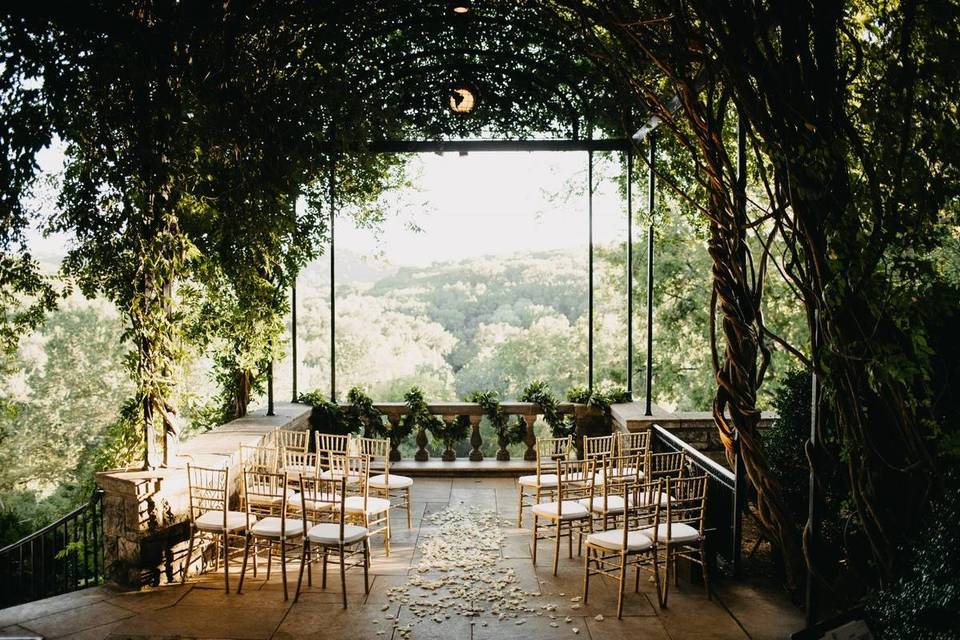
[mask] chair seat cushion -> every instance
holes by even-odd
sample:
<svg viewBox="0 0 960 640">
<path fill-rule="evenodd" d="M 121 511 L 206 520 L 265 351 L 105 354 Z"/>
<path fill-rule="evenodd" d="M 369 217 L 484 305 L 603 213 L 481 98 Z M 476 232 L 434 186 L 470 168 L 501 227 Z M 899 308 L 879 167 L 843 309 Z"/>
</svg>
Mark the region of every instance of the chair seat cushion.
<svg viewBox="0 0 960 640">
<path fill-rule="evenodd" d="M 668 524 L 659 524 L 657 530 L 657 540 L 675 543 L 695 542 L 700 540 L 700 534 L 696 529 L 685 523 L 672 523 L 670 526 L 670 536 L 668 540 Z M 653 528 L 651 527 L 640 531 L 649 537 L 653 538 Z"/>
<path fill-rule="evenodd" d="M 652 494 L 648 497 L 645 491 L 639 494 L 639 504 L 648 505 L 656 504 L 657 498 L 659 497 L 659 502 L 660 506 L 665 508 L 669 501 L 669 495 L 661 491 L 658 496 Z"/>
<path fill-rule="evenodd" d="M 297 509 L 301 508 L 304 503 L 307 510 L 309 512 L 333 511 L 339 508 L 340 500 L 339 494 L 332 496 L 327 496 L 326 499 L 308 499 L 302 501 L 298 498 L 295 505 Z"/>
<path fill-rule="evenodd" d="M 273 538 L 281 538 L 282 521 L 280 517 L 267 517 L 262 519 L 251 527 L 251 531 L 255 536 Z M 304 531 L 302 519 L 294 517 L 287 517 L 285 525 L 285 537 L 292 537 L 300 536 Z M 310 524 L 308 521 L 308 529 Z"/>
<path fill-rule="evenodd" d="M 309 529 L 307 533 L 307 537 L 310 542 L 316 543 L 322 545 L 337 545 L 341 544 L 339 523 L 321 523 Z M 363 540 L 368 534 L 368 530 L 364 527 L 345 523 L 343 544 L 351 544 Z"/>
<path fill-rule="evenodd" d="M 413 485 L 413 480 L 408 477 L 391 474 L 389 476 L 383 475 L 372 476 L 368 481 L 368 485 L 375 488 L 386 489 L 397 489 L 409 487 Z"/>
<path fill-rule="evenodd" d="M 585 498 L 578 500 L 578 503 L 596 513 L 622 513 L 624 506 L 624 500 L 622 496 L 616 495 L 607 495 L 606 508 L 604 508 L 604 499 L 602 496 L 590 498 Z M 632 506 L 632 498 L 630 502 Z"/>
<path fill-rule="evenodd" d="M 195 525 L 199 530 L 206 531 L 224 531 L 224 521 L 223 512 L 214 510 L 205 512 L 195 520 Z M 244 512 L 232 511 L 227 511 L 226 516 L 226 531 L 233 531 L 243 529 L 247 527 L 247 514 Z M 253 525 L 258 520 L 254 517 L 250 516 L 250 524 Z"/>
<path fill-rule="evenodd" d="M 584 506 L 574 501 L 563 501 L 561 509 L 558 502 L 541 503 L 533 506 L 532 511 L 535 515 L 555 520 L 558 519 L 558 509 L 560 509 L 560 520 L 577 519 L 585 517 L 589 515 L 588 509 Z"/>
<path fill-rule="evenodd" d="M 529 475 L 518 477 L 518 483 L 523 486 L 530 487 L 556 487 L 558 483 L 558 478 L 556 474 L 541 474 L 540 476 L 534 475 Z"/>
<path fill-rule="evenodd" d="M 247 499 L 250 505 L 259 506 L 281 506 L 283 499 L 283 495 L 266 495 L 265 491 L 264 493 L 248 493 Z M 299 492 L 288 488 L 286 492 L 288 505 L 293 506 L 299 505 L 300 501 Z"/>
<path fill-rule="evenodd" d="M 384 498 L 367 497 L 366 502 L 366 514 L 375 514 L 389 511 L 391 504 L 389 500 Z M 361 496 L 350 496 L 345 499 L 345 508 L 348 513 L 364 513 L 364 498 Z"/>
<path fill-rule="evenodd" d="M 295 480 L 302 475 L 309 477 L 313 477 L 316 471 L 314 467 L 306 465 L 299 465 L 294 464 L 290 465 L 287 465 L 282 468 L 282 471 L 287 473 L 290 480 Z"/>
<path fill-rule="evenodd" d="M 329 470 L 324 470 L 319 473 L 319 478 L 326 480 L 340 480 L 343 474 L 338 472 L 333 472 Z M 356 483 L 360 481 L 362 474 L 356 473 L 349 473 L 347 479 L 347 483 Z"/>
<path fill-rule="evenodd" d="M 587 544 L 597 546 L 606 549 L 619 551 L 623 549 L 623 529 L 614 529 L 590 534 L 587 538 Z M 639 531 L 629 531 L 627 534 L 627 551 L 642 551 L 651 548 L 654 542 L 646 535 Z"/>
<path fill-rule="evenodd" d="M 610 475 L 612 479 L 623 478 L 623 479 L 636 478 L 643 479 L 644 475 L 642 471 L 631 467 L 618 468 L 611 471 Z M 596 473 L 596 483 L 603 483 L 606 470 L 602 469 Z"/>
</svg>

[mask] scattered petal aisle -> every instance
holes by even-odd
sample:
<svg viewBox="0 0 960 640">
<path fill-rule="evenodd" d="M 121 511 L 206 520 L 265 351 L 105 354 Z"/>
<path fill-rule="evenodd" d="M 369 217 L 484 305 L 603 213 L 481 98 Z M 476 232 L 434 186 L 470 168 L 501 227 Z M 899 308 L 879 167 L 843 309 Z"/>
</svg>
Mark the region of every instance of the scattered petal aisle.
<svg viewBox="0 0 960 640">
<path fill-rule="evenodd" d="M 449 508 L 426 517 L 423 523 L 430 531 L 418 545 L 421 555 L 416 571 L 404 585 L 391 588 L 387 593 L 390 602 L 401 605 L 412 613 L 414 619 L 404 624 L 394 619 L 394 627 L 403 639 L 411 638 L 416 626 L 425 623 L 439 624 L 454 616 L 470 618 L 471 624 L 485 626 L 498 623 L 525 624 L 526 620 L 521 614 L 550 617 L 552 627 L 559 627 L 562 622 L 569 624 L 572 618 L 557 616 L 558 604 L 549 603 L 536 606 L 529 604 L 529 597 L 540 597 L 540 593 L 524 591 L 519 585 L 514 568 L 502 566 L 501 547 L 504 538 L 496 511 L 477 508 Z M 573 597 L 571 608 L 578 609 L 580 597 Z M 580 629 L 569 628 L 576 635 Z"/>
</svg>

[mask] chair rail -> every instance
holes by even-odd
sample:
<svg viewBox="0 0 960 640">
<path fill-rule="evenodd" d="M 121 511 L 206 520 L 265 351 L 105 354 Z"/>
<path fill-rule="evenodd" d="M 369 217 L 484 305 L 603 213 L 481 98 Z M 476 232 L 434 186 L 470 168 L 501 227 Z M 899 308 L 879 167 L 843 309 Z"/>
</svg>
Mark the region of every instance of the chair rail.
<svg viewBox="0 0 960 640">
<path fill-rule="evenodd" d="M 100 584 L 103 572 L 102 490 L 98 489 L 93 492 L 89 501 L 52 523 L 14 543 L 0 549 L 0 608 L 28 602 Z"/>
</svg>

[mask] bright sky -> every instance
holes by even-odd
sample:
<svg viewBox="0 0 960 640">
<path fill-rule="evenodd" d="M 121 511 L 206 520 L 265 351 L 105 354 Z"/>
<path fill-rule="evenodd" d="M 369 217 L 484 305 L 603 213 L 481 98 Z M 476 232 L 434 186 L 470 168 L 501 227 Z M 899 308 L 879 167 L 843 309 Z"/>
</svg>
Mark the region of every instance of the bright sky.
<svg viewBox="0 0 960 640">
<path fill-rule="evenodd" d="M 432 262 L 456 260 L 467 257 L 587 246 L 588 235 L 586 185 L 587 152 L 477 152 L 461 157 L 458 153 L 410 155 L 407 175 L 414 188 L 387 193 L 381 202 L 388 216 L 381 233 L 356 228 L 347 215 L 338 219 L 336 230 L 337 247 L 366 255 L 380 254 L 380 260 L 394 266 L 422 266 Z M 594 242 L 599 243 L 623 240 L 626 226 L 626 209 L 613 180 L 621 171 L 613 159 L 595 155 Z M 31 250 L 37 257 L 51 259 L 62 256 L 71 239 L 65 235 L 46 237 L 35 231 L 29 234 Z M 63 168 L 62 148 L 55 147 L 43 151 L 38 159 L 43 171 L 54 174 Z M 35 203 L 45 208 L 53 206 L 54 194 L 46 193 Z M 414 223 L 421 231 L 410 229 Z"/>
</svg>

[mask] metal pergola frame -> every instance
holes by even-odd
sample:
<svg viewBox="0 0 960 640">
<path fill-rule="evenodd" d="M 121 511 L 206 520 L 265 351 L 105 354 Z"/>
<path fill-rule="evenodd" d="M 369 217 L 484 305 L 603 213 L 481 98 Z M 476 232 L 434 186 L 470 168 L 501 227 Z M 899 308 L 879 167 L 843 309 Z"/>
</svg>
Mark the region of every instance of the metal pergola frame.
<svg viewBox="0 0 960 640">
<path fill-rule="evenodd" d="M 588 160 L 588 353 L 588 388 L 592 391 L 594 383 L 594 285 L 593 262 L 594 249 L 593 236 L 593 152 L 618 152 L 626 154 L 628 176 L 626 194 L 627 236 L 627 390 L 633 398 L 633 201 L 632 186 L 633 158 L 636 141 L 628 138 L 610 138 L 606 139 L 490 140 L 417 141 L 382 141 L 370 143 L 361 153 L 414 153 L 527 152 L 541 151 L 562 152 L 586 152 Z M 335 230 L 336 201 L 335 160 L 333 154 L 328 168 L 330 219 L 330 242 L 329 246 L 330 262 L 331 379 L 330 398 L 335 402 L 337 395 L 336 381 Z M 648 228 L 647 293 L 646 299 L 647 341 L 645 380 L 645 413 L 652 416 L 652 350 L 653 224 Z M 297 293 L 295 285 L 291 291 L 292 398 L 295 402 L 298 397 L 297 308 Z M 655 199 L 655 143 L 651 136 L 649 164 L 649 212 L 653 214 Z M 272 362 L 268 374 L 268 415 L 274 415 Z"/>
</svg>

